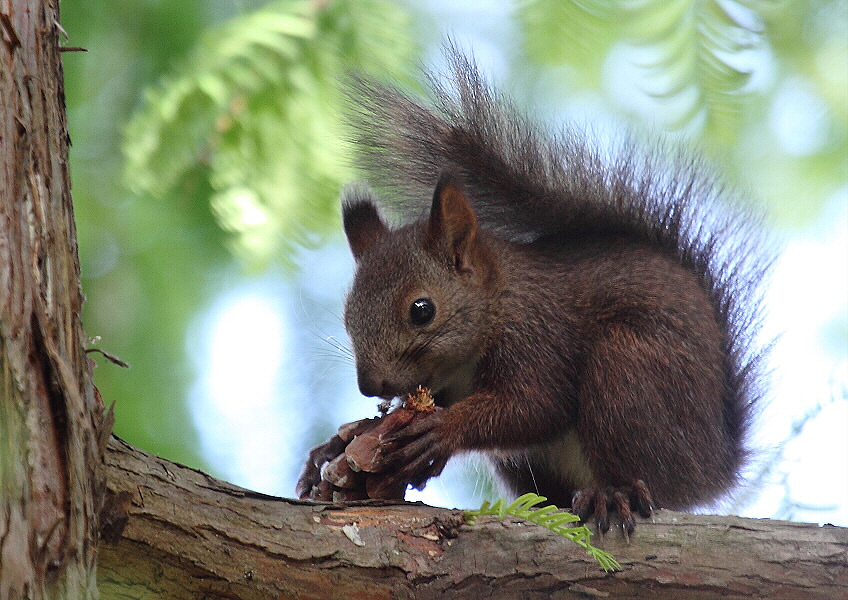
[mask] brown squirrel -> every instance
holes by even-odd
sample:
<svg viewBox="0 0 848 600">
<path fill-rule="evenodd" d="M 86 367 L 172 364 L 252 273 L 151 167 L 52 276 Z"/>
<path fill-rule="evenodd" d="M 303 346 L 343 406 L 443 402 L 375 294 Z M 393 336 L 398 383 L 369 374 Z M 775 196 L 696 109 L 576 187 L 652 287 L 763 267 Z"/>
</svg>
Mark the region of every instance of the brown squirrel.
<svg viewBox="0 0 848 600">
<path fill-rule="evenodd" d="M 717 188 L 696 161 L 681 159 L 666 169 L 657 157 L 642 158 L 630 142 L 608 161 L 571 131 L 548 136 L 487 86 L 470 60 L 451 50 L 452 88 L 436 82 L 431 107 L 393 88 L 360 78 L 354 85 L 355 129 L 369 183 L 387 194 L 407 224 L 394 229 L 385 223 L 373 191 L 362 186 L 348 189 L 343 200 L 343 226 L 357 264 L 344 315 L 355 356 L 359 388 L 364 395 L 391 398 L 428 386 L 443 409 L 413 423 L 384 443 L 385 460 L 397 477 L 421 488 L 454 454 L 471 449 L 484 452 L 511 493 L 536 492 L 609 530 L 608 511 L 618 512 L 626 531 L 633 531 L 632 509 L 648 517 L 653 505 L 682 510 L 716 500 L 735 484 L 747 454 L 744 440 L 758 392 L 758 356 L 749 349 L 757 318 L 756 288 L 765 268 L 753 262 L 752 221 L 741 215 L 721 217 L 715 209 Z M 298 487 L 301 496 L 318 475 L 308 467 Z"/>
</svg>

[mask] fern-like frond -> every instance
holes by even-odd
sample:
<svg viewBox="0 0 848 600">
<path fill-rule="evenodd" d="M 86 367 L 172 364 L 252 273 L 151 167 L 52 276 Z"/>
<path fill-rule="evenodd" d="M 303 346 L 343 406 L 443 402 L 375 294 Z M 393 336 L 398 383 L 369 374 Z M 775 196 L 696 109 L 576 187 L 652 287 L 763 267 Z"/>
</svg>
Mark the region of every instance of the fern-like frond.
<svg viewBox="0 0 848 600">
<path fill-rule="evenodd" d="M 586 526 L 573 526 L 574 523 L 579 521 L 578 517 L 567 511 L 563 511 L 554 505 L 538 506 L 546 501 L 546 497 L 531 493 L 526 493 L 508 505 L 505 499 L 498 499 L 494 505 L 485 500 L 479 509 L 465 511 L 464 515 L 467 524 L 473 525 L 478 517 L 484 515 L 496 515 L 502 519 L 508 516 L 513 516 L 539 525 L 548 529 L 557 534 L 570 540 L 585 549 L 595 559 L 605 571 L 621 570 L 621 566 L 610 553 L 592 546 L 590 542 L 591 532 Z"/>
<path fill-rule="evenodd" d="M 623 22 L 620 18 L 622 14 L 614 2 L 603 0 L 564 1 L 560 0 L 525 0 L 518 3 L 517 14 L 523 33 L 527 55 L 534 62 L 541 65 L 569 65 L 581 72 L 582 80 L 598 85 L 603 62 L 612 45 L 620 38 Z"/>
<path fill-rule="evenodd" d="M 626 32 L 629 44 L 640 49 L 641 65 L 649 76 L 644 90 L 673 109 L 676 116 L 669 124 L 681 129 L 703 114 L 705 133 L 727 141 L 732 140 L 738 127 L 741 98 L 752 72 L 750 53 L 764 46 L 764 25 L 756 12 L 740 0 L 631 0 L 625 4 L 628 26 Z"/>
<path fill-rule="evenodd" d="M 339 121 L 342 101 L 339 82 L 348 70 L 373 70 L 376 63 L 388 74 L 402 75 L 411 61 L 412 48 L 407 31 L 409 19 L 403 9 L 386 0 L 336 0 L 332 2 L 291 0 L 274 2 L 253 13 L 243 15 L 203 37 L 183 65 L 146 93 L 142 106 L 124 130 L 125 180 L 136 193 L 183 202 L 208 202 L 218 223 L 230 233 L 233 249 L 253 265 L 261 265 L 276 257 L 283 261 L 294 242 L 304 242 L 331 229 L 336 223 L 338 189 L 350 175 Z M 209 186 L 189 186 L 189 176 L 200 168 Z M 210 190 L 206 197 L 197 188 Z"/>
<path fill-rule="evenodd" d="M 600 85 L 600 76 L 611 53 L 619 50 L 643 74 L 643 91 L 657 102 L 656 116 L 671 128 L 682 129 L 698 124 L 710 136 L 727 141 L 734 139 L 739 125 L 743 95 L 757 61 L 755 53 L 764 51 L 766 44 L 764 22 L 756 9 L 768 0 L 528 0 L 519 4 L 518 11 L 525 36 L 525 46 L 529 58 L 542 65 L 568 65 L 583 74 L 583 80 Z"/>
</svg>

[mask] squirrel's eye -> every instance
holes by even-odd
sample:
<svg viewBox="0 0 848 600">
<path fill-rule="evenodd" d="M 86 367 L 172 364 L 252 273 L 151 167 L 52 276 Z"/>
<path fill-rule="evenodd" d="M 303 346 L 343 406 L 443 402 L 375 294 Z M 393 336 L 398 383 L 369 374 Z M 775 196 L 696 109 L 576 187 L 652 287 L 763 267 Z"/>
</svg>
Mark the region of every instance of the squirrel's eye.
<svg viewBox="0 0 848 600">
<path fill-rule="evenodd" d="M 410 320 L 413 326 L 422 326 L 430 322 L 434 317 L 436 308 L 433 302 L 427 298 L 421 298 L 412 302 L 410 306 Z"/>
</svg>

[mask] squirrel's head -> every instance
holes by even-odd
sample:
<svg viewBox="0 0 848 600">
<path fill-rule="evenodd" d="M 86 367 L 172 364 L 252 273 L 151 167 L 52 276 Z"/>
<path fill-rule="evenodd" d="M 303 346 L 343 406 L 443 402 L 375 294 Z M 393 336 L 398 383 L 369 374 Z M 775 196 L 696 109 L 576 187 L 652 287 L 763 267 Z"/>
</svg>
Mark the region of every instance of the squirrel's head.
<svg viewBox="0 0 848 600">
<path fill-rule="evenodd" d="M 389 398 L 412 392 L 419 385 L 428 387 L 438 400 L 452 399 L 467 388 L 488 334 L 492 319 L 491 310 L 498 269 L 485 237 L 478 229 L 477 218 L 454 175 L 445 172 L 438 182 L 428 217 L 395 230 L 390 229 L 381 218 L 371 193 L 360 188 L 347 192 L 343 206 L 344 229 L 356 263 L 356 275 L 345 305 L 345 325 L 351 338 L 355 355 L 359 388 L 364 395 Z"/>
</svg>

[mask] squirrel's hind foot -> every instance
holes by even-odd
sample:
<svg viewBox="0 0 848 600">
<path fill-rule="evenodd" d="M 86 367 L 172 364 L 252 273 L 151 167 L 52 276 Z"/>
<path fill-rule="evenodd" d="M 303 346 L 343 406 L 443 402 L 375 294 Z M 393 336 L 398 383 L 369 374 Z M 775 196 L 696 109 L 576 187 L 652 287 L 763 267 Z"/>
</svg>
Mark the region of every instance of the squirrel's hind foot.
<svg viewBox="0 0 848 600">
<path fill-rule="evenodd" d="M 634 511 L 644 518 L 650 517 L 653 509 L 652 501 L 647 487 L 643 481 L 637 480 L 630 486 L 601 488 L 597 487 L 590 487 L 579 490 L 574 494 L 572 501 L 572 510 L 584 523 L 594 518 L 600 533 L 608 533 L 610 526 L 609 513 L 613 512 L 618 514 L 625 536 L 629 539 L 635 528 Z"/>
</svg>

